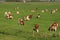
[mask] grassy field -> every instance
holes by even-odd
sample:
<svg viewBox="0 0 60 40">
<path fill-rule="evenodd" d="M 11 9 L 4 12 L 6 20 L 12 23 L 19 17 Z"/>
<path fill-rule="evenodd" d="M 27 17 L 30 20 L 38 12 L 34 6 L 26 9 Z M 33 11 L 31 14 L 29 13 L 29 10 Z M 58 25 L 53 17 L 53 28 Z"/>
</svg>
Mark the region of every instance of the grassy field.
<svg viewBox="0 0 60 40">
<path fill-rule="evenodd" d="M 0 3 L 0 40 L 60 40 L 60 3 L 58 2 L 29 2 L 28 4 L 28 2 L 24 4 L 25 3 L 18 3 L 14 2 L 16 3 L 11 2 L 7 3 L 9 2 L 5 3 Z M 25 21 L 25 25 L 24 26 L 20 25 L 18 25 L 18 18 L 23 18 L 23 17 L 28 15 L 32 12 L 29 12 L 33 9 L 36 9 L 34 8 L 38 8 L 38 11 L 33 13 L 31 14 L 33 14 L 33 18 L 29 21 Z M 50 25 L 54 22 L 57 21 L 58 21 L 59 25 L 57 31 L 55 32 L 49 32 L 48 29 Z M 5 18 L 4 13 L 6 11 L 11 11 L 13 15 L 13 19 L 12 20 L 8 19 Z M 34 32 L 34 36 L 33 33 L 34 24 L 37 23 L 39 24 L 39 33 Z M 50 10 L 52 9 L 56 9 L 57 7 L 58 11 L 54 14 L 53 13 L 52 15 Z M 42 13 L 41 10 L 43 9 L 47 9 L 50 11 L 48 12 Z M 39 14 L 41 15 L 40 19 L 36 19 L 36 15 Z M 20 13 L 18 16 L 16 13 L 16 11 L 19 11 Z M 13 8 L 18 7 L 16 10 Z"/>
</svg>

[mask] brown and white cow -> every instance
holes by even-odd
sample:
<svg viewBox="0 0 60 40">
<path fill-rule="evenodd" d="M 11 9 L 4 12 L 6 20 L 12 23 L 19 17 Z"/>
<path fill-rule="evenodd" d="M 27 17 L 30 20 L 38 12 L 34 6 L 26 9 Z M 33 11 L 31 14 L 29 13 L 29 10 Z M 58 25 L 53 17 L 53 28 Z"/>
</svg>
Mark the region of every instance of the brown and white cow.
<svg viewBox="0 0 60 40">
<path fill-rule="evenodd" d="M 54 22 L 49 28 L 48 30 L 51 31 L 56 31 L 58 27 L 58 23 L 56 22 Z"/>
<path fill-rule="evenodd" d="M 28 16 L 24 17 L 25 22 L 26 21 L 29 21 L 30 20 L 29 16 Z"/>
<path fill-rule="evenodd" d="M 24 23 L 23 19 L 18 19 L 18 23 L 22 25 L 24 25 Z"/>
<path fill-rule="evenodd" d="M 34 25 L 36 32 L 39 32 L 38 27 L 39 29 L 39 25 L 37 24 L 35 24 L 35 27 Z"/>
</svg>

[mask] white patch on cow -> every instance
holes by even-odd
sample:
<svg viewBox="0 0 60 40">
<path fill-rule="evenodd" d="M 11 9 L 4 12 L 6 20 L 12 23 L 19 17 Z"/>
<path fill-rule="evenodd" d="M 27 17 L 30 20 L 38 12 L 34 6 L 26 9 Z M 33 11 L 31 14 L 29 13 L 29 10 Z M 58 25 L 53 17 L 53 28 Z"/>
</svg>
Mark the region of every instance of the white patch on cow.
<svg viewBox="0 0 60 40">
<path fill-rule="evenodd" d="M 10 10 L 8 13 L 9 14 L 11 14 Z"/>
<path fill-rule="evenodd" d="M 52 10 L 52 14 L 57 12 L 56 11 L 56 10 Z"/>
<path fill-rule="evenodd" d="M 4 16 L 7 17 L 9 16 L 8 12 L 5 12 Z"/>
<path fill-rule="evenodd" d="M 30 20 L 29 16 L 27 16 L 26 19 L 29 20 Z"/>
<path fill-rule="evenodd" d="M 35 10 L 31 10 L 31 12 L 35 12 Z"/>
<path fill-rule="evenodd" d="M 8 17 L 12 19 L 13 19 L 13 16 Z"/>
<path fill-rule="evenodd" d="M 38 28 L 36 31 L 39 32 Z"/>
<path fill-rule="evenodd" d="M 16 14 L 19 14 L 19 11 L 17 11 Z"/>
<path fill-rule="evenodd" d="M 19 19 L 22 21 L 23 21 L 23 19 Z"/>
<path fill-rule="evenodd" d="M 58 9 L 54 9 L 57 11 L 58 11 Z"/>
<path fill-rule="evenodd" d="M 39 14 L 38 17 L 39 18 L 40 18 Z"/>
<path fill-rule="evenodd" d="M 43 13 L 46 11 L 42 10 L 40 11 Z"/>
<path fill-rule="evenodd" d="M 5 15 L 7 15 L 7 12 L 5 12 Z"/>
</svg>

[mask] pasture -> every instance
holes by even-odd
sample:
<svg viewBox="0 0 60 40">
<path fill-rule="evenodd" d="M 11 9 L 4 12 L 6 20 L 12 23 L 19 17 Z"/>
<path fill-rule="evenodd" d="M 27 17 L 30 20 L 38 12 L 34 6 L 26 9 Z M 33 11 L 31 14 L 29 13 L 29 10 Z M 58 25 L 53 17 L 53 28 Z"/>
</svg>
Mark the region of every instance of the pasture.
<svg viewBox="0 0 60 40">
<path fill-rule="evenodd" d="M 5 3 L 0 3 L 0 40 L 60 40 L 60 3 L 58 2 L 28 2 L 24 4 L 25 3 L 19 2 L 3 2 Z M 31 12 L 31 10 L 36 10 L 34 9 L 38 8 L 37 11 L 33 12 L 32 11 L 33 16 L 31 20 L 27 21 L 25 21 L 25 25 L 19 25 L 18 22 L 18 18 L 23 18 L 25 16 L 29 15 Z M 48 29 L 53 22 L 54 22 L 57 21 L 59 23 L 58 28 L 56 32 L 52 32 L 48 31 Z M 13 19 L 9 19 L 5 18 L 4 13 L 6 11 L 11 11 L 13 16 Z M 37 23 L 39 24 L 39 31 L 37 34 L 34 30 L 34 34 L 33 32 L 34 24 Z M 57 7 L 58 11 L 56 13 L 52 14 L 51 13 L 51 9 L 56 9 Z M 42 13 L 41 10 L 45 10 L 43 9 L 47 9 L 50 11 Z M 38 19 L 36 17 L 37 14 L 40 14 L 41 17 Z M 16 14 L 16 11 L 19 11 L 19 14 Z M 16 9 L 15 10 L 15 8 L 16 8 Z"/>
</svg>

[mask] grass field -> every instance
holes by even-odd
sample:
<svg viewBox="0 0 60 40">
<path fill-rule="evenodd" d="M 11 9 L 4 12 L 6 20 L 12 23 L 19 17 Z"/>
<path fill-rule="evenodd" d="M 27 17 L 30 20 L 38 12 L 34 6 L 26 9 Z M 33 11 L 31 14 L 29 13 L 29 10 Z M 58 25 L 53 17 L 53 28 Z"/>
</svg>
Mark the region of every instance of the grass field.
<svg viewBox="0 0 60 40">
<path fill-rule="evenodd" d="M 0 40 L 60 40 L 60 3 L 58 2 L 29 2 L 28 4 L 28 2 L 24 4 L 25 3 L 21 3 L 13 2 L 15 3 L 11 2 L 8 2 L 10 3 L 6 2 L 4 3 L 0 3 Z M 38 11 L 33 13 L 33 18 L 29 21 L 25 21 L 25 25 L 24 26 L 20 25 L 18 25 L 18 18 L 23 18 L 23 16 L 26 16 L 30 14 L 31 12 L 29 11 L 36 8 L 38 8 Z M 55 32 L 49 32 L 48 29 L 50 25 L 54 22 L 57 21 L 58 21 L 59 25 L 57 31 Z M 6 11 L 11 11 L 13 15 L 13 19 L 12 20 L 8 19 L 5 18 L 4 13 Z M 39 24 L 39 33 L 34 32 L 34 36 L 33 37 L 33 32 L 34 24 L 37 23 Z M 50 10 L 52 9 L 56 9 L 57 7 L 58 11 L 54 14 L 51 14 Z M 41 10 L 43 9 L 47 9 L 50 11 L 48 12 L 42 13 Z M 38 14 L 42 15 L 41 16 L 40 19 L 36 19 L 36 16 L 34 16 Z M 16 13 L 17 10 L 21 13 L 18 15 Z M 18 7 L 18 9 L 14 10 L 16 9 L 13 8 Z"/>
</svg>

